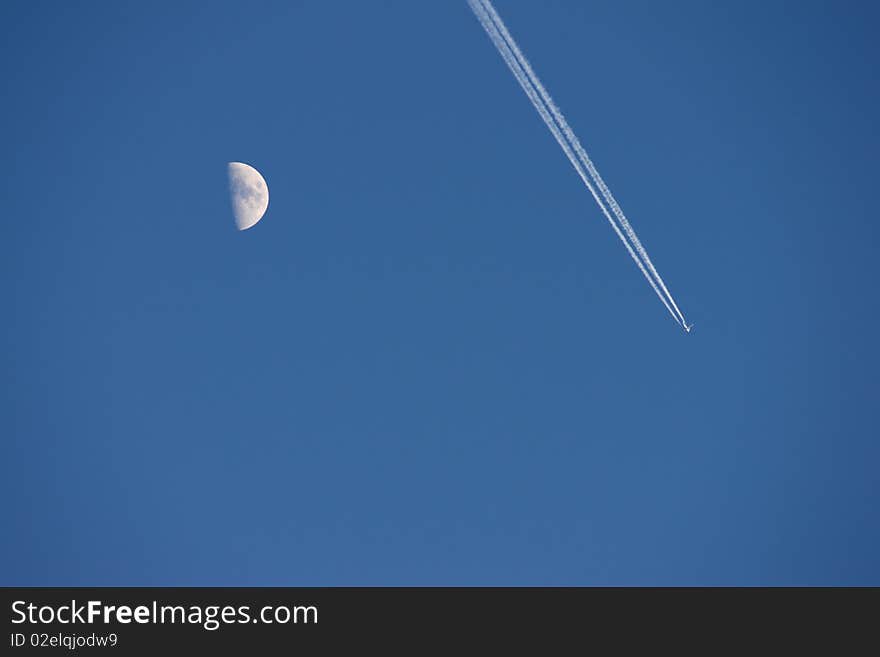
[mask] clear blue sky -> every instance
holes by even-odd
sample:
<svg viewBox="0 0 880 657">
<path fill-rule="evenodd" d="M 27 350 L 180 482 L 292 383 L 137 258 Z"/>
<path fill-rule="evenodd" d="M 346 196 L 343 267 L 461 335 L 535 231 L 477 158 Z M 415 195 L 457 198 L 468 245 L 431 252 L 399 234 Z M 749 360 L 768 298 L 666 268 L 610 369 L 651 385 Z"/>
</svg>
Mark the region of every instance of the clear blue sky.
<svg viewBox="0 0 880 657">
<path fill-rule="evenodd" d="M 878 12 L 875 2 L 496 1 L 496 6 L 607 180 L 695 330 L 688 336 L 673 322 L 638 271 L 463 1 L 273 3 L 5 2 L 0 9 L 2 78 L 3 338 L 0 583 L 10 585 L 880 584 L 878 297 L 871 268 L 877 254 Z M 271 188 L 268 213 L 254 229 L 237 233 L 228 203 L 225 164 L 235 159 L 258 167 Z"/>
</svg>

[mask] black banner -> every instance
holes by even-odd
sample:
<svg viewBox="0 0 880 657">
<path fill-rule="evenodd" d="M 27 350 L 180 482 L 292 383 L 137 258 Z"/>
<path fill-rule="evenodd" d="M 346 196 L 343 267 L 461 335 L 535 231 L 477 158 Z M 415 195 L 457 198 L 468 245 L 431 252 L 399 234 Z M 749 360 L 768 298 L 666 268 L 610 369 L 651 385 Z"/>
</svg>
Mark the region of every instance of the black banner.
<svg viewBox="0 0 880 657">
<path fill-rule="evenodd" d="M 433 646 L 467 649 L 475 640 L 487 645 L 579 646 L 583 649 L 610 641 L 618 648 L 648 644 L 674 646 L 707 635 L 713 646 L 766 647 L 771 640 L 787 646 L 792 639 L 831 640 L 836 644 L 872 627 L 878 596 L 876 589 L 726 589 L 444 588 L 9 588 L 3 589 L 5 626 L 4 655 L 37 650 L 55 652 L 101 651 L 110 654 L 171 653 L 214 650 L 250 652 L 267 649 L 304 649 L 326 651 L 345 646 L 412 648 L 417 651 Z"/>
</svg>

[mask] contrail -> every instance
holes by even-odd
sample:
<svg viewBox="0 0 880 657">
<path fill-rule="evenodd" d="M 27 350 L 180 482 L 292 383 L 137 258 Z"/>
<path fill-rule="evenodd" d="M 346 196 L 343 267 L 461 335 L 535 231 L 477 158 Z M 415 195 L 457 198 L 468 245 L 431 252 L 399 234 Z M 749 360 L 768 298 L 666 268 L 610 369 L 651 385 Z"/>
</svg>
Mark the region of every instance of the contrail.
<svg viewBox="0 0 880 657">
<path fill-rule="evenodd" d="M 581 164 L 526 77 L 525 73 L 520 67 L 513 53 L 508 47 L 503 38 L 478 0 L 468 0 L 469 4 L 501 55 L 551 132 L 554 136 L 613 228 L 644 275 L 658 296 L 675 320 L 680 323 L 679 319 L 651 277 L 601 200 L 589 180 Z"/>
<path fill-rule="evenodd" d="M 609 207 L 615 215 L 646 266 L 665 293 L 683 325 L 687 326 L 685 319 L 620 207 L 571 128 L 534 71 L 503 22 L 490 0 L 482 0 L 482 5 L 498 28 L 531 83 L 538 92 L 589 173 Z"/>
<path fill-rule="evenodd" d="M 501 55 L 578 172 L 599 206 L 608 219 L 658 296 L 678 323 L 689 330 L 684 317 L 628 221 L 576 136 L 531 67 L 489 0 L 468 0 L 469 5 L 484 27 Z M 584 174 L 583 167 L 588 171 L 593 181 L 629 238 L 639 255 L 634 254 L 632 247 L 613 220 Z M 573 158 L 572 147 L 580 160 Z M 563 133 L 570 145 L 562 137 Z"/>
</svg>

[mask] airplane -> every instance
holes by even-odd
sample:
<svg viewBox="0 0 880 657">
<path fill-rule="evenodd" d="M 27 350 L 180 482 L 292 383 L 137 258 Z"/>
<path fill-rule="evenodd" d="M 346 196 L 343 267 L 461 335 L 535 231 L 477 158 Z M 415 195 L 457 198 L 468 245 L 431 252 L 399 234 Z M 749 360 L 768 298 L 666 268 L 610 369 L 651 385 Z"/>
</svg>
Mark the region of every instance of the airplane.
<svg viewBox="0 0 880 657">
<path fill-rule="evenodd" d="M 688 326 L 686 323 L 684 326 L 684 328 L 687 333 L 691 333 L 690 332 L 694 325 L 692 322 L 692 324 Z"/>
</svg>

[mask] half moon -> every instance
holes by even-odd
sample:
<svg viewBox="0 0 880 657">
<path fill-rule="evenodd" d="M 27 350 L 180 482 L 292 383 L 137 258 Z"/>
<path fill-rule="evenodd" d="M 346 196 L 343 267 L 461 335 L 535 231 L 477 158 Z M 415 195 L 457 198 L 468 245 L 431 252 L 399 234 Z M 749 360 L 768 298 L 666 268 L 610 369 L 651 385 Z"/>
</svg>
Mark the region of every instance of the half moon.
<svg viewBox="0 0 880 657">
<path fill-rule="evenodd" d="M 236 224 L 239 230 L 245 230 L 256 224 L 262 217 L 267 209 L 269 200 L 268 187 L 263 177 L 255 168 L 240 162 L 228 162 L 228 174 L 230 197 Z"/>
</svg>

